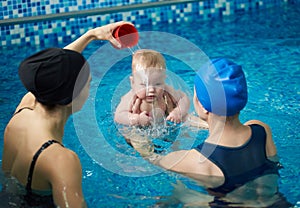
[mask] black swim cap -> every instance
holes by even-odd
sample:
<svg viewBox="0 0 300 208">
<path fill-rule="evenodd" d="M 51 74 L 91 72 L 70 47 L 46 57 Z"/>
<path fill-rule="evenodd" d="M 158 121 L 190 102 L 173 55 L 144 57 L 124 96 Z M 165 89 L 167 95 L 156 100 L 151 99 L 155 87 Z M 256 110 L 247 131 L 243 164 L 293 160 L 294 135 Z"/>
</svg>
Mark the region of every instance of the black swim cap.
<svg viewBox="0 0 300 208">
<path fill-rule="evenodd" d="M 82 54 L 75 51 L 58 48 L 50 48 L 41 51 L 23 60 L 19 67 L 19 76 L 26 89 L 35 95 L 36 99 L 41 103 L 47 105 L 56 105 L 54 104 L 64 105 L 68 104 L 76 97 L 77 97 L 85 85 L 90 75 L 90 71 L 89 66 Z"/>
</svg>

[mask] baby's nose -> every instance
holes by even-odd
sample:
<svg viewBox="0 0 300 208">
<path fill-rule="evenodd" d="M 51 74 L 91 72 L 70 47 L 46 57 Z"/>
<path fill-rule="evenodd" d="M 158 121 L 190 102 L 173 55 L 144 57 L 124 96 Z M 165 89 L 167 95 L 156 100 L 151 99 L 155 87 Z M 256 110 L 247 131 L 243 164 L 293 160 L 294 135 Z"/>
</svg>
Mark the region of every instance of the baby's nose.
<svg viewBox="0 0 300 208">
<path fill-rule="evenodd" d="M 148 91 L 151 92 L 155 91 L 155 87 L 151 85 L 148 86 Z"/>
</svg>

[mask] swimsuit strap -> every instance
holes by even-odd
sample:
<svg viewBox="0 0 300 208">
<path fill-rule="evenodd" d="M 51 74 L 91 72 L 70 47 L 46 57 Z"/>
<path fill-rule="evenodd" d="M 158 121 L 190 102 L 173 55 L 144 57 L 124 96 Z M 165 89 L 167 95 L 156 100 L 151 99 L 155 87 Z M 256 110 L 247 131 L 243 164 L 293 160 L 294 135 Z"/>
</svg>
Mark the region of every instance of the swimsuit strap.
<svg viewBox="0 0 300 208">
<path fill-rule="evenodd" d="M 36 162 L 39 156 L 42 152 L 44 150 L 48 147 L 54 143 L 57 143 L 61 145 L 62 146 L 64 146 L 57 141 L 55 140 L 50 140 L 46 142 L 45 142 L 35 154 L 33 157 L 30 168 L 29 173 L 27 179 L 26 190 L 29 192 L 31 192 L 32 189 L 31 188 L 33 172 Z"/>
<path fill-rule="evenodd" d="M 19 113 L 23 110 L 25 109 L 34 110 L 32 108 L 28 107 L 25 107 L 21 108 L 16 112 L 12 115 L 14 116 Z"/>
</svg>

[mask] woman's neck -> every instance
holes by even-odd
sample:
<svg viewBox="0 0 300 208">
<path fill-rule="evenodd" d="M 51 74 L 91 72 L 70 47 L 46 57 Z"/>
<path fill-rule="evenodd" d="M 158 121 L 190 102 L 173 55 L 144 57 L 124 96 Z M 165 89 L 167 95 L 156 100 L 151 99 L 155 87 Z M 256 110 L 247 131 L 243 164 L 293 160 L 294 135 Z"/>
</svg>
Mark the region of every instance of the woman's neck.
<svg viewBox="0 0 300 208">
<path fill-rule="evenodd" d="M 46 106 L 40 104 L 36 106 L 36 110 L 37 110 L 39 115 L 41 115 L 43 121 L 46 129 L 48 130 L 52 137 L 54 139 L 62 143 L 62 139 L 64 134 L 64 127 L 68 119 L 71 114 L 71 110 L 70 107 L 66 106 L 60 106 L 58 105 L 52 108 L 49 108 Z"/>
<path fill-rule="evenodd" d="M 249 130 L 249 127 L 245 126 L 240 122 L 238 113 L 235 115 L 230 117 L 220 116 L 214 114 L 210 114 L 208 119 L 209 127 L 209 137 L 205 140 L 208 142 L 221 145 L 228 146 L 238 146 L 244 144 L 245 140 L 247 140 L 251 134 Z"/>
</svg>

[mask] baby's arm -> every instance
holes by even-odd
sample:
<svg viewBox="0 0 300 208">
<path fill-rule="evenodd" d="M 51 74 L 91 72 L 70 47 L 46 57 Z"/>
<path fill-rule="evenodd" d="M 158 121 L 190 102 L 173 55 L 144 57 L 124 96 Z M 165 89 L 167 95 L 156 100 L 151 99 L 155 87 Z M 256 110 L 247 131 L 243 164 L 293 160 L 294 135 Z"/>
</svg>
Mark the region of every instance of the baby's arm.
<svg viewBox="0 0 300 208">
<path fill-rule="evenodd" d="M 114 118 L 116 122 L 125 125 L 130 125 L 134 126 L 139 125 L 145 126 L 150 124 L 151 118 L 147 113 L 148 112 L 140 112 L 140 108 L 141 100 L 136 97 L 132 90 L 123 96 L 116 110 Z"/>
<path fill-rule="evenodd" d="M 114 120 L 118 123 L 126 125 L 131 125 L 129 117 L 130 117 L 130 111 L 132 99 L 134 99 L 134 94 L 131 92 L 133 91 L 130 91 L 122 97 L 120 102 L 116 109 L 114 117 Z"/>
<path fill-rule="evenodd" d="M 188 111 L 190 106 L 190 101 L 187 95 L 181 91 L 179 90 L 175 91 L 172 87 L 168 86 L 166 86 L 166 91 L 175 99 L 174 102 L 176 103 L 176 107 L 170 112 L 167 118 L 167 120 L 178 123 L 182 122 L 186 117 L 188 115 Z"/>
</svg>

